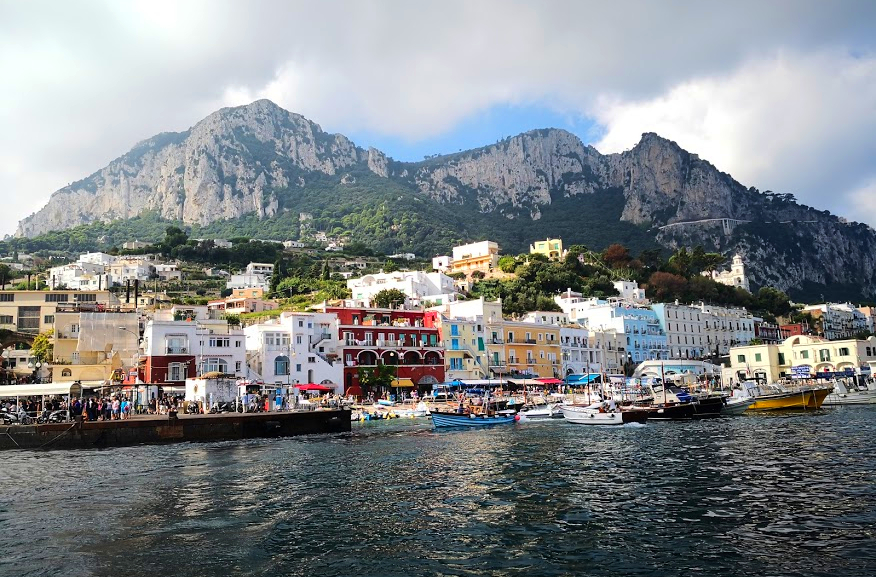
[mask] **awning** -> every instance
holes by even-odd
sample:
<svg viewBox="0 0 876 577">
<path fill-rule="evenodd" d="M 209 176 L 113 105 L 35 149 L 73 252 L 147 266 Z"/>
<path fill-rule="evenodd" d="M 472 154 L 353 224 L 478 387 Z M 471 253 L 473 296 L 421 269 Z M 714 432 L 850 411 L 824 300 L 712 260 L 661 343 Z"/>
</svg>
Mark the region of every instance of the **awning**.
<svg viewBox="0 0 876 577">
<path fill-rule="evenodd" d="M 565 381 L 559 379 L 553 378 L 537 378 L 535 380 L 547 385 L 552 385 L 563 384 L 564 382 Z"/>
<path fill-rule="evenodd" d="M 508 378 L 507 381 L 513 384 L 523 386 L 531 386 L 542 385 L 545 384 L 536 379 L 518 378 Z"/>
<path fill-rule="evenodd" d="M 68 382 L 47 383 L 39 384 L 5 385 L 0 386 L 0 398 L 6 398 L 20 396 L 64 395 L 69 395 L 71 386 L 74 384 L 73 380 Z"/>
<path fill-rule="evenodd" d="M 408 378 L 399 378 L 394 381 L 392 387 L 400 387 L 411 388 L 415 386 L 412 380 Z"/>
<path fill-rule="evenodd" d="M 310 383 L 308 384 L 303 384 L 295 385 L 295 389 L 296 388 L 303 391 L 320 391 L 324 392 L 334 390 L 331 388 L 323 385 Z"/>
<path fill-rule="evenodd" d="M 573 385 L 581 385 L 588 384 L 597 380 L 601 375 L 598 373 L 589 373 L 591 374 L 572 375 L 568 375 L 567 380 L 568 384 Z"/>
</svg>

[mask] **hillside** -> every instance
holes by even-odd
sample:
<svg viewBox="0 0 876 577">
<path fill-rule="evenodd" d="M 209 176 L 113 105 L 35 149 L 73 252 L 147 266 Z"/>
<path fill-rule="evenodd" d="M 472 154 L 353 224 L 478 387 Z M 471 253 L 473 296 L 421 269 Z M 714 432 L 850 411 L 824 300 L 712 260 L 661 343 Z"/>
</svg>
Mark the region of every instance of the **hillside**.
<svg viewBox="0 0 876 577">
<path fill-rule="evenodd" d="M 775 195 L 744 186 L 706 161 L 655 134 L 645 134 L 633 150 L 604 156 L 569 132 L 555 129 L 534 130 L 482 148 L 411 163 L 393 161 L 376 149 L 362 149 L 342 135 L 327 134 L 316 124 L 262 99 L 250 105 L 219 110 L 185 132 L 161 134 L 143 142 L 96 173 L 54 193 L 46 207 L 19 223 L 19 235 L 30 237 L 91 223 L 97 230 L 126 232 L 124 225 L 107 224 L 142 215 L 191 227 L 193 236 L 249 236 L 292 240 L 303 234 L 301 212 L 306 214 L 313 229 L 362 241 L 383 252 L 408 251 L 427 256 L 447 252 L 453 243 L 488 238 L 497 240 L 505 253 L 524 252 L 533 239 L 559 235 L 568 244 L 582 244 L 598 249 L 617 241 L 637 252 L 659 245 L 669 249 L 700 244 L 728 255 L 739 250 L 747 257 L 754 286 L 773 285 L 792 294 L 854 294 L 871 299 L 876 292 L 876 232 L 862 224 L 846 223 L 830 214 L 796 203 L 790 195 Z"/>
</svg>

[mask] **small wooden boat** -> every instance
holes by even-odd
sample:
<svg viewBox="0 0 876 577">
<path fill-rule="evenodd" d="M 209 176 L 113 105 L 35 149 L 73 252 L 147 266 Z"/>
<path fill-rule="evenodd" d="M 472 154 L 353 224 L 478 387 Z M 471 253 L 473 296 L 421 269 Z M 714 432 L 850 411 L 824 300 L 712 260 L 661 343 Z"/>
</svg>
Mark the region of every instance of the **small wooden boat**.
<svg viewBox="0 0 876 577">
<path fill-rule="evenodd" d="M 501 424 L 507 424 L 514 423 L 517 415 L 509 414 L 487 415 L 483 414 L 467 413 L 454 413 L 433 411 L 431 414 L 433 424 L 436 428 L 451 427 L 480 427 Z"/>
</svg>

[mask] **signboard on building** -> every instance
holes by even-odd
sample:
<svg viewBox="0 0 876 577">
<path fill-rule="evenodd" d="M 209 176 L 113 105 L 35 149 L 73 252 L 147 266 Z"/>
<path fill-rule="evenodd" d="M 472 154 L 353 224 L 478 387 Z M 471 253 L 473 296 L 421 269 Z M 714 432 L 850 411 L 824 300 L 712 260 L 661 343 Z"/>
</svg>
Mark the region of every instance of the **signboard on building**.
<svg viewBox="0 0 876 577">
<path fill-rule="evenodd" d="M 791 377 L 793 378 L 806 379 L 811 378 L 811 367 L 808 365 L 799 365 L 791 367 Z"/>
</svg>

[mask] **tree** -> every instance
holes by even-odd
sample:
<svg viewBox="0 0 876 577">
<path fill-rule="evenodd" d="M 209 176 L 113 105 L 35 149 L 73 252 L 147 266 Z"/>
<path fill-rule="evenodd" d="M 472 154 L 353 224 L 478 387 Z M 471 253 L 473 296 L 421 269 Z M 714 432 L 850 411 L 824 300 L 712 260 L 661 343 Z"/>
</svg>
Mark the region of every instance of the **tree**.
<svg viewBox="0 0 876 577">
<path fill-rule="evenodd" d="M 498 267 L 502 272 L 509 273 L 513 273 L 517 265 L 515 257 L 509 255 L 505 255 L 498 259 Z"/>
<path fill-rule="evenodd" d="M 484 279 L 486 275 L 483 271 L 478 270 L 474 270 L 471 274 L 472 279 L 479 280 Z"/>
<path fill-rule="evenodd" d="M 771 287 L 763 287 L 759 289 L 756 298 L 756 307 L 760 310 L 769 312 L 776 316 L 784 316 L 792 311 L 789 296 L 782 291 Z"/>
<path fill-rule="evenodd" d="M 0 264 L 0 290 L 4 289 L 7 282 L 11 277 L 11 269 L 8 265 L 4 264 Z"/>
<path fill-rule="evenodd" d="M 389 259 L 384 262 L 383 269 L 385 273 L 390 273 L 398 271 L 398 265 L 392 260 Z"/>
<path fill-rule="evenodd" d="M 390 388 L 394 383 L 398 369 L 393 365 L 379 365 L 372 368 L 359 367 L 358 372 L 359 382 L 361 386 L 369 388 Z"/>
<path fill-rule="evenodd" d="M 623 245 L 615 243 L 607 247 L 603 253 L 602 257 L 606 265 L 614 269 L 625 268 L 631 259 L 628 249 Z"/>
<path fill-rule="evenodd" d="M 371 305 L 380 308 L 394 308 L 400 306 L 406 301 L 407 297 L 404 292 L 398 289 L 384 289 L 375 294 L 371 299 Z"/>
<path fill-rule="evenodd" d="M 31 349 L 32 354 L 36 360 L 42 362 L 53 361 L 53 341 L 54 329 L 50 329 L 37 335 L 34 339 Z"/>
<path fill-rule="evenodd" d="M 328 260 L 324 260 L 324 261 L 321 274 L 321 280 L 326 281 L 330 279 L 331 273 L 329 267 Z"/>
<path fill-rule="evenodd" d="M 689 277 L 691 272 L 692 258 L 691 254 L 687 251 L 686 247 L 680 247 L 670 258 L 668 262 L 670 270 L 684 277 Z"/>
<path fill-rule="evenodd" d="M 647 288 L 651 295 L 651 299 L 657 302 L 668 302 L 677 299 L 683 299 L 688 285 L 687 280 L 682 276 L 670 273 L 662 272 L 654 272 L 649 279 Z"/>
<path fill-rule="evenodd" d="M 225 319 L 229 327 L 241 327 L 241 320 L 239 314 L 226 314 Z"/>
<path fill-rule="evenodd" d="M 177 247 L 185 245 L 188 241 L 188 236 L 181 228 L 174 226 L 169 226 L 165 231 L 165 238 L 160 244 L 161 253 L 166 256 L 169 256 L 173 250 Z"/>
</svg>

